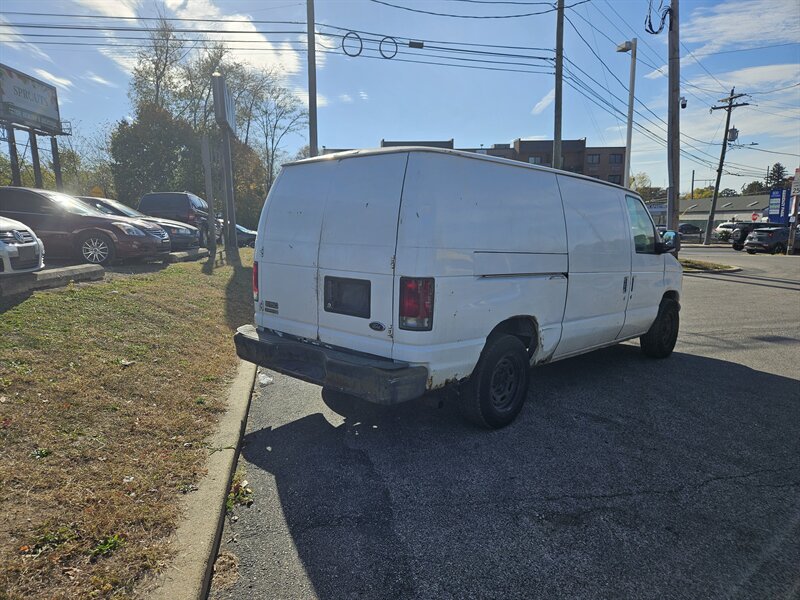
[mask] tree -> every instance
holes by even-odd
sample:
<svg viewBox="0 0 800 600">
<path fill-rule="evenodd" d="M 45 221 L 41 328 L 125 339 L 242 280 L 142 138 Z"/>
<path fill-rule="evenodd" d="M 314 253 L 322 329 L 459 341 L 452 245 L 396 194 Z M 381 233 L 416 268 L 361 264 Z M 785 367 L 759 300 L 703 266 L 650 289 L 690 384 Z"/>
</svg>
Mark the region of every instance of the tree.
<svg viewBox="0 0 800 600">
<path fill-rule="evenodd" d="M 768 188 L 760 181 L 756 180 L 742 186 L 742 195 L 750 195 L 762 193 L 767 192 Z"/>
<path fill-rule="evenodd" d="M 294 160 L 300 160 L 311 157 L 310 150 L 310 145 L 305 145 L 299 149 L 294 156 Z"/>
<path fill-rule="evenodd" d="M 295 94 L 287 88 L 275 83 L 267 91 L 257 110 L 264 159 L 266 164 L 267 180 L 267 188 L 270 188 L 277 174 L 277 168 L 282 150 L 282 143 L 285 136 L 301 129 L 306 126 L 308 114 Z"/>
<path fill-rule="evenodd" d="M 651 178 L 644 172 L 640 172 L 635 174 L 630 177 L 630 188 L 638 191 L 643 188 L 648 188 L 652 186 Z"/>
<path fill-rule="evenodd" d="M 150 104 L 162 109 L 166 107 L 173 97 L 176 91 L 178 65 L 185 56 L 183 48 L 184 43 L 177 35 L 171 24 L 163 16 L 159 19 L 150 31 L 146 47 L 139 51 L 130 86 L 129 95 L 134 105 Z"/>
<path fill-rule="evenodd" d="M 772 166 L 766 179 L 766 186 L 770 189 L 776 189 L 784 187 L 784 182 L 787 177 L 787 170 L 779 161 Z"/>
<path fill-rule="evenodd" d="M 167 111 L 153 104 L 139 106 L 134 123 L 119 121 L 111 136 L 112 169 L 118 200 L 134 206 L 143 193 L 155 191 L 203 190 L 202 165 L 199 145 L 195 134 L 188 122 L 175 118 Z"/>
<path fill-rule="evenodd" d="M 739 194 L 736 190 L 729 188 L 725 188 L 719 192 L 719 196 L 724 197 L 729 197 L 738 196 Z"/>
</svg>

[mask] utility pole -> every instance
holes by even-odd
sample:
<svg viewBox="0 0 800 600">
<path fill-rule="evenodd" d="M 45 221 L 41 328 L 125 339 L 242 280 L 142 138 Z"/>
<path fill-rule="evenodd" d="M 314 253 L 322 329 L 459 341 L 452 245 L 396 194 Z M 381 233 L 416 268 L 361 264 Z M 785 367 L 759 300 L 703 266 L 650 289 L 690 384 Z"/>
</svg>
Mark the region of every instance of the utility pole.
<svg viewBox="0 0 800 600">
<path fill-rule="evenodd" d="M 555 67 L 555 85 L 554 108 L 554 134 L 552 167 L 555 169 L 562 169 L 562 91 L 563 69 L 563 44 L 564 22 L 564 0 L 557 0 L 557 19 L 556 42 Z"/>
<path fill-rule="evenodd" d="M 314 0 L 306 0 L 307 8 L 307 52 L 308 85 L 309 89 L 308 94 L 309 118 L 309 153 L 311 157 L 318 156 L 317 117 L 316 65 L 315 56 L 315 31 Z"/>
<path fill-rule="evenodd" d="M 706 231 L 710 232 L 713 226 L 714 219 L 720 184 L 728 142 L 728 138 L 732 109 L 736 107 L 747 106 L 749 103 L 743 103 L 733 104 L 734 100 L 746 94 L 735 94 L 735 88 L 731 88 L 730 97 L 718 100 L 721 102 L 727 102 L 727 106 L 720 106 L 712 107 L 711 110 L 726 110 L 726 118 L 725 131 L 721 151 L 720 158 L 710 210 L 707 222 Z M 710 245 L 710 237 L 707 233 L 704 240 L 704 245 Z"/>
<path fill-rule="evenodd" d="M 693 168 L 692 173 L 692 178 L 690 196 L 691 194 L 691 199 L 694 200 L 694 196 L 695 178 L 695 171 Z"/>
<path fill-rule="evenodd" d="M 680 75 L 679 0 L 671 0 L 669 12 L 668 55 L 668 86 L 669 90 L 668 99 L 668 178 L 669 182 L 668 191 L 667 224 L 669 230 L 677 231 L 679 222 L 680 157 L 680 121 L 679 117 Z"/>
</svg>

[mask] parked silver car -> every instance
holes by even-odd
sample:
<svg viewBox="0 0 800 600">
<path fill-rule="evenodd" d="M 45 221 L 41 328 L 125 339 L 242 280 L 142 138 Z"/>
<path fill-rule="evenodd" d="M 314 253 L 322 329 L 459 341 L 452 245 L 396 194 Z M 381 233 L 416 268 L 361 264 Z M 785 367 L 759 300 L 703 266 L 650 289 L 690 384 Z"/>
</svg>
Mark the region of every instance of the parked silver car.
<svg viewBox="0 0 800 600">
<path fill-rule="evenodd" d="M 42 242 L 29 227 L 18 221 L 6 218 L 0 216 L 0 276 L 35 271 L 43 269 L 44 246 Z"/>
</svg>

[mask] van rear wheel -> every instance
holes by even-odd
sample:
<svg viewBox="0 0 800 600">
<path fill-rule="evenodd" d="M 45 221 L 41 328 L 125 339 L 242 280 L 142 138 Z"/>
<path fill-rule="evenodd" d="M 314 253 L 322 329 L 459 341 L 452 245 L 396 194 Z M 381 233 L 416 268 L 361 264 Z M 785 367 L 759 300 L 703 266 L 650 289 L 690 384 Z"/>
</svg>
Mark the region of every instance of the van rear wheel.
<svg viewBox="0 0 800 600">
<path fill-rule="evenodd" d="M 645 355 L 652 358 L 667 358 L 672 352 L 677 340 L 679 328 L 679 305 L 676 301 L 669 298 L 664 298 L 661 303 L 657 317 L 646 334 L 640 337 L 640 346 Z"/>
<path fill-rule="evenodd" d="M 505 427 L 515 419 L 523 407 L 527 393 L 529 365 L 528 354 L 524 345 L 518 338 L 510 335 L 504 335 L 494 338 L 490 338 L 474 371 L 462 389 L 461 400 L 462 411 L 469 420 L 481 426 L 494 429 Z"/>
</svg>

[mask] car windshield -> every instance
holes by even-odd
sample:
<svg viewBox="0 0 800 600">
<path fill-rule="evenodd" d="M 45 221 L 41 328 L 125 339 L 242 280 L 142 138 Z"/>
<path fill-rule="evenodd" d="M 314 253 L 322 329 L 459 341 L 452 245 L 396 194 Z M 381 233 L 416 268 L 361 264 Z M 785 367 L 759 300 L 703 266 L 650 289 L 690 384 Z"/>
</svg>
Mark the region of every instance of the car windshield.
<svg viewBox="0 0 800 600">
<path fill-rule="evenodd" d="M 118 201 L 110 199 L 104 199 L 103 202 L 109 205 L 126 216 L 136 218 L 146 217 L 147 215 L 136 210 Z"/>
<path fill-rule="evenodd" d="M 71 213 L 84 216 L 107 216 L 107 215 L 84 202 L 71 196 L 57 192 L 41 190 L 37 190 L 37 192 L 58 204 L 63 209 Z"/>
</svg>

